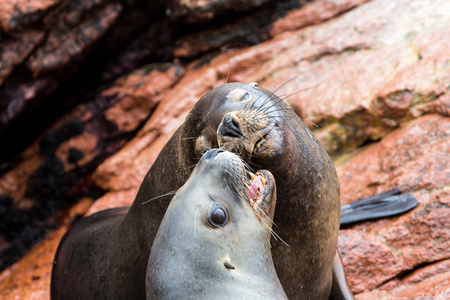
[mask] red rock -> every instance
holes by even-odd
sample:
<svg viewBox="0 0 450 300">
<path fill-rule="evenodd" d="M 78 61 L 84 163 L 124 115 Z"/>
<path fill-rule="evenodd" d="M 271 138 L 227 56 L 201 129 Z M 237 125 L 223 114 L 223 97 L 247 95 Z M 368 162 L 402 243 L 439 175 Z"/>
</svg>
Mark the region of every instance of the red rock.
<svg viewBox="0 0 450 300">
<path fill-rule="evenodd" d="M 43 17 L 43 21 L 47 28 L 52 31 L 69 31 L 78 25 L 83 22 L 87 15 L 93 14 L 96 10 L 100 10 L 112 1 L 108 0 L 85 0 L 81 3 L 74 1 L 65 1 L 61 3 L 52 12 L 48 14 Z"/>
<path fill-rule="evenodd" d="M 126 190 L 122 190 L 117 192 L 110 192 L 93 203 L 93 205 L 89 209 L 85 211 L 86 215 L 90 215 L 103 210 L 111 208 L 111 202 L 114 202 L 115 207 L 127 206 L 131 206 L 135 197 L 137 193 L 137 189 L 130 189 Z"/>
<path fill-rule="evenodd" d="M 415 271 L 415 272 L 406 276 L 401 280 L 403 284 L 407 284 L 408 285 L 412 284 L 416 284 L 433 277 L 434 276 L 450 272 L 450 261 L 448 258 L 447 260 L 441 261 L 427 266 Z"/>
<path fill-rule="evenodd" d="M 177 41 L 173 56 L 187 58 L 197 57 L 203 54 L 216 50 L 220 50 L 232 48 L 242 48 L 246 45 L 253 45 L 274 37 L 286 31 L 292 31 L 312 24 L 316 24 L 333 17 L 368 0 L 350 0 L 346 1 L 324 0 L 317 0 L 305 5 L 303 1 L 298 1 L 299 9 L 289 11 L 280 3 L 274 8 L 272 7 L 259 10 L 252 14 L 235 22 L 230 22 L 225 25 L 218 28 L 207 29 L 203 31 L 182 37 Z M 275 9 L 277 14 L 272 14 Z M 235 72 L 234 68 L 231 73 Z M 282 16 L 285 12 L 286 16 Z"/>
<path fill-rule="evenodd" d="M 86 126 L 83 134 L 62 143 L 54 153 L 66 161 L 71 147 L 79 147 L 85 155 L 78 163 L 86 167 L 93 158 L 120 150 L 100 165 L 92 176 L 92 180 L 108 192 L 90 208 L 89 213 L 115 206 L 127 205 L 132 201 L 140 183 L 161 149 L 185 117 L 188 111 L 202 95 L 216 85 L 229 81 L 259 81 L 262 87 L 272 90 L 282 87 L 276 93 L 282 96 L 292 94 L 287 100 L 312 128 L 330 152 L 336 155 L 370 141 L 375 142 L 335 161 L 340 179 L 342 200 L 346 203 L 397 187 L 413 194 L 421 204 L 412 211 L 400 216 L 358 224 L 340 232 L 339 245 L 350 284 L 358 299 L 418 299 L 423 298 L 448 299 L 449 285 L 450 232 L 448 220 L 450 216 L 449 169 L 449 92 L 448 44 L 450 3 L 446 1 L 373 0 L 360 6 L 364 1 L 329 1 L 314 2 L 275 22 L 273 28 L 274 38 L 251 48 L 229 51 L 197 61 L 189 65 L 183 78 L 178 81 L 176 69 L 164 74 L 139 71 L 121 79 L 97 97 L 79 117 Z M 8 287 L 5 295 L 28 299 L 32 297 L 48 298 L 48 276 L 43 275 L 32 284 L 22 281 L 17 285 L 10 285 L 19 273 L 23 276 L 34 276 L 29 266 L 36 258 L 29 257 L 0 275 L 0 286 Z M 0 188 L 10 189 L 9 193 L 20 193 L 23 188 L 16 178 L 29 169 L 37 168 L 39 163 L 29 161 L 4 181 L 0 181 Z M 96 146 L 112 137 L 135 130 L 143 126 L 132 141 L 119 140 L 105 146 L 106 152 Z M 351 7 L 356 8 L 335 18 L 314 26 L 301 28 L 305 23 L 338 14 Z M 76 216 L 87 209 L 89 198 L 71 215 Z M 159 105 L 145 124 L 146 117 L 138 107 L 150 113 L 159 100 Z M 102 126 L 103 119 L 115 129 L 111 133 Z M 42 254 L 40 259 L 50 262 L 54 254 Z M 66 170 L 74 170 L 76 166 L 65 162 Z M 67 61 L 81 56 L 84 50 L 74 54 Z M 314 129 L 312 123 L 319 123 L 320 129 Z M 72 64 L 61 60 L 61 67 Z M 37 75 L 46 73 L 37 68 Z M 42 49 L 53 50 L 48 44 Z M 315 6 L 325 10 L 314 11 Z"/>
<path fill-rule="evenodd" d="M 450 131 L 450 119 L 437 115 L 429 115 L 420 118 L 389 134 L 378 143 L 368 147 L 337 167 L 337 171 L 341 184 L 341 199 L 345 203 L 397 187 L 407 191 L 418 191 L 413 194 L 420 204 L 416 209 L 401 216 L 373 222 L 365 222 L 354 226 L 348 230 L 341 230 L 338 247 L 342 255 L 349 282 L 353 292 L 358 293 L 371 290 L 381 286 L 384 282 L 391 281 L 381 288 L 391 290 L 397 285 L 407 285 L 415 282 L 405 280 L 398 283 L 397 275 L 413 269 L 426 263 L 430 263 L 450 258 L 450 210 L 446 204 L 450 199 L 450 192 L 445 188 L 450 182 L 450 161 L 447 156 L 450 151 L 448 142 Z M 381 297 L 395 294 L 380 293 Z M 423 284 L 419 288 L 431 288 Z"/>
<path fill-rule="evenodd" d="M 51 77 L 45 77 L 33 80 L 27 80 L 22 82 L 14 80 L 11 82 L 6 81 L 0 89 L 0 134 L 2 134 L 16 117 L 21 114 L 40 104 L 44 98 L 48 96 L 57 89 L 57 83 L 55 79 Z"/>
<path fill-rule="evenodd" d="M 7 78 L 18 64 L 24 61 L 24 60 L 31 52 L 35 48 L 37 44 L 41 42 L 44 37 L 44 32 L 34 30 L 30 30 L 25 32 L 17 37 L 7 38 L 9 37 L 2 37 L 0 44 L 0 61 L 2 62 L 0 65 L 0 87 L 1 87 L 6 78 Z"/>
<path fill-rule="evenodd" d="M 107 80 L 116 78 L 120 75 L 125 74 L 141 67 L 142 63 L 149 60 L 168 61 L 172 60 L 173 50 L 173 42 L 176 37 L 176 26 L 168 21 L 168 20 L 165 19 L 154 22 L 134 39 L 126 44 L 124 48 L 117 57 L 111 59 L 106 70 L 103 74 L 102 78 Z"/>
<path fill-rule="evenodd" d="M 411 274 L 406 276 L 400 280 L 394 280 L 385 284 L 377 290 L 356 295 L 356 299 L 360 300 L 385 299 L 448 299 L 450 295 L 450 264 L 448 259 L 428 266 L 415 271 Z"/>
<path fill-rule="evenodd" d="M 289 12 L 286 16 L 274 22 L 270 31 L 271 36 L 275 36 L 284 32 L 296 30 L 306 26 L 316 24 L 332 18 L 353 8 L 371 0 L 350 0 L 346 1 L 338 0 L 316 0 L 306 5 L 300 9 Z"/>
<path fill-rule="evenodd" d="M 68 67 L 68 63 L 78 64 L 82 57 L 114 23 L 122 9 L 121 4 L 109 4 L 99 11 L 95 13 L 86 21 L 73 29 L 69 32 L 63 31 L 52 31 L 49 35 L 44 45 L 37 50 L 30 58 L 28 62 L 28 66 L 33 74 L 35 78 L 51 71 L 55 72 Z"/>
<path fill-rule="evenodd" d="M 344 204 L 353 200 L 366 197 L 396 187 L 406 190 L 437 189 L 448 185 L 450 178 L 450 162 L 448 158 L 449 149 L 448 137 L 450 133 L 450 119 L 436 115 L 428 115 L 416 120 L 387 136 L 379 143 L 365 149 L 351 160 L 353 161 L 342 166 L 337 166 L 337 170 L 341 184 L 341 199 Z M 353 174 L 358 174 L 358 180 L 354 180 Z M 423 156 L 424 152 L 430 155 Z"/>
<path fill-rule="evenodd" d="M 2 231 L 12 226 L 18 227 L 16 237 L 7 237 L 12 240 L 0 239 L 0 249 L 7 249 L 17 246 L 16 239 L 31 239 L 28 244 L 45 234 L 44 227 L 60 222 L 59 217 L 52 217 L 56 210 L 75 203 L 81 198 L 98 193 L 98 189 L 89 180 L 89 176 L 103 159 L 123 146 L 128 136 L 137 130 L 148 117 L 165 94 L 183 73 L 182 67 L 167 65 L 160 69 L 157 64 L 138 71 L 117 81 L 109 88 L 98 94 L 97 98 L 85 105 L 78 106 L 75 110 L 54 124 L 48 132 L 35 141 L 22 155 L 22 161 L 0 177 L 0 197 L 2 197 L 2 216 L 6 225 L 2 226 Z M 29 231 L 25 224 L 34 218 L 41 221 Z M 2 267 L 16 256 L 6 254 L 0 261 Z M 141 158 L 134 158 L 134 162 L 147 168 L 148 162 Z M 84 205 L 75 215 L 86 213 L 90 205 Z M 130 201 L 135 197 L 133 195 L 125 198 Z M 114 114 L 118 114 L 121 118 L 114 118 Z M 5 212 L 5 209 L 10 209 L 12 213 Z M 121 205 L 131 204 L 128 202 Z"/>
<path fill-rule="evenodd" d="M 435 101 L 442 93 L 446 93 L 449 71 L 445 62 L 448 57 L 446 42 L 441 43 L 437 42 L 450 28 L 448 19 L 443 12 L 450 11 L 447 2 L 435 2 L 431 5 L 418 1 L 397 1 L 395 6 L 390 6 L 387 1 L 372 1 L 329 22 L 285 34 L 251 49 L 246 56 L 235 57 L 233 63 L 237 65 L 246 64 L 245 57 L 253 58 L 257 57 L 259 64 L 255 64 L 246 72 L 231 78 L 241 81 L 257 81 L 271 91 L 283 86 L 277 93 L 290 96 L 287 100 L 301 115 L 331 154 L 339 153 L 342 149 L 353 149 L 367 140 L 376 140 L 385 135 L 400 123 L 419 116 L 423 112 L 416 108 L 423 104 Z M 423 26 L 415 27 L 414 35 L 410 35 L 411 29 L 418 20 L 424 20 Z M 427 50 L 427 41 L 435 42 L 432 50 Z M 314 128 L 313 123 L 322 125 L 320 129 Z M 403 15 L 407 10 L 409 14 L 407 18 Z M 422 48 L 425 56 L 419 56 Z M 369 13 L 376 10 L 376 16 Z M 265 79 L 268 72 L 272 75 Z M 398 42 L 392 42 L 398 37 Z"/>
<path fill-rule="evenodd" d="M 370 290 L 375 288 L 381 283 L 397 275 L 402 269 L 402 257 L 400 256 L 384 242 L 382 238 L 373 233 L 353 230 L 341 230 L 339 235 L 338 244 L 338 248 L 341 254 L 345 268 L 348 282 L 353 293 L 358 293 L 365 290 Z"/>
<path fill-rule="evenodd" d="M 187 74 L 169 93 L 165 94 L 164 98 L 161 103 L 148 121 L 133 140 L 129 143 L 115 155 L 101 164 L 94 173 L 92 178 L 96 183 L 104 189 L 115 191 L 123 189 L 137 189 L 148 170 L 160 151 L 176 130 L 183 122 L 188 112 L 201 96 L 213 87 L 217 82 L 217 72 L 212 68 L 204 68 L 198 70 L 187 72 Z M 115 206 L 113 198 L 108 198 L 112 207 Z"/>
<path fill-rule="evenodd" d="M 1 27 L 5 32 L 14 31 L 20 29 L 25 25 L 34 21 L 38 19 L 48 10 L 60 2 L 62 0 L 35 0 L 31 1 L 27 0 L 5 0 L 0 2 L 0 23 Z"/>
<path fill-rule="evenodd" d="M 405 285 L 414 283 L 421 277 L 415 277 L 409 281 L 403 280 L 398 284 L 398 276 L 403 272 L 411 270 L 423 264 L 450 258 L 450 228 L 447 221 L 450 216 L 450 209 L 441 206 L 437 198 L 439 197 L 449 199 L 450 193 L 438 191 L 429 194 L 425 192 L 413 194 L 422 203 L 413 211 L 398 217 L 372 222 L 365 222 L 350 229 L 340 231 L 338 246 L 342 256 L 348 280 L 353 292 L 358 293 L 378 288 L 385 290 L 391 290 L 398 285 Z M 433 270 L 420 276 L 426 277 L 439 271 Z M 382 284 L 390 279 L 388 284 Z"/>
<path fill-rule="evenodd" d="M 5 271 L 0 274 L 0 284 L 2 292 L 2 299 L 24 299 L 37 300 L 50 299 L 50 281 L 51 271 L 53 264 L 53 258 L 60 239 L 67 229 L 67 227 L 63 227 L 51 233 L 46 239 L 31 250 L 20 262 L 15 264 Z"/>
<path fill-rule="evenodd" d="M 107 98 L 115 98 L 115 100 L 110 108 L 105 111 L 105 116 L 108 121 L 117 125 L 118 130 L 127 132 L 135 130 L 139 124 L 147 118 L 151 112 L 162 99 L 165 91 L 169 89 L 174 83 L 178 77 L 182 76 L 183 72 L 181 67 L 175 67 L 168 65 L 169 70 L 163 71 L 156 69 L 151 72 L 145 69 L 141 69 L 131 74 L 116 81 L 115 85 L 102 93 L 102 97 Z"/>
<path fill-rule="evenodd" d="M 173 0 L 168 2 L 167 11 L 167 15 L 173 20 L 181 21 L 188 23 L 201 23 L 212 19 L 217 15 L 223 15 L 229 11 L 239 11 L 237 12 L 247 11 L 256 8 L 269 1 L 267 0 L 259 0 L 241 1 L 225 0 L 203 1 L 187 1 Z"/>
<path fill-rule="evenodd" d="M 128 76 L 119 79 L 108 89 L 104 90 L 94 102 L 74 110 L 71 116 L 67 116 L 53 125 L 54 129 L 63 125 L 68 119 L 73 118 L 80 120 L 84 125 L 83 132 L 57 145 L 55 155 L 64 162 L 66 172 L 70 172 L 77 168 L 89 166 L 97 156 L 106 155 L 105 151 L 110 151 L 123 145 L 123 138 L 119 136 L 135 130 L 148 118 L 152 111 L 171 87 L 183 73 L 183 70 L 176 66 L 166 66 L 165 72 L 155 69 L 145 69 L 139 70 Z M 0 195 L 7 195 L 22 201 L 27 200 L 24 196 L 29 176 L 38 169 L 44 158 L 40 152 L 38 139 L 23 155 L 23 162 L 0 178 Z M 68 154 L 71 148 L 75 148 L 83 153 L 83 157 L 75 164 L 68 162 Z M 104 126 L 115 126 L 115 131 L 107 130 Z M 109 120 L 109 125 L 98 121 L 103 119 Z M 114 118 L 115 114 L 120 117 Z M 115 135 L 119 137 L 114 139 Z"/>
</svg>

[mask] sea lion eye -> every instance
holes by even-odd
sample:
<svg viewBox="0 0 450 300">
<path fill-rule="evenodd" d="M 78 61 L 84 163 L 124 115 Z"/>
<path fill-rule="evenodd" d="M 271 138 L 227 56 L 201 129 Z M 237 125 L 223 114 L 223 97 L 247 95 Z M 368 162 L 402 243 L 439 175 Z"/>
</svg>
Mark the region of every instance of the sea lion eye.
<svg viewBox="0 0 450 300">
<path fill-rule="evenodd" d="M 213 208 L 209 217 L 209 221 L 211 225 L 218 228 L 223 226 L 226 224 L 228 217 L 227 211 L 226 210 L 222 205 L 218 204 L 213 207 Z"/>
<path fill-rule="evenodd" d="M 250 93 L 248 92 L 247 92 L 241 97 L 240 101 L 242 101 L 240 102 L 250 100 L 252 98 Z"/>
</svg>

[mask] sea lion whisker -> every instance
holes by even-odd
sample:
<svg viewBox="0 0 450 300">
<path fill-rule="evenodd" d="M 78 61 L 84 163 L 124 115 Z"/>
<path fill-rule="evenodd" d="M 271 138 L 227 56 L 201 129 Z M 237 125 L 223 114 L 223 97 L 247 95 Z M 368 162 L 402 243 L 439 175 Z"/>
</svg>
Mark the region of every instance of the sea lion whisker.
<svg viewBox="0 0 450 300">
<path fill-rule="evenodd" d="M 279 239 L 282 243 L 288 247 L 290 247 L 289 244 L 286 243 L 273 229 L 271 229 L 271 233 L 277 237 L 278 239 L 275 240 L 279 241 L 277 240 Z"/>
<path fill-rule="evenodd" d="M 269 101 L 274 100 L 275 100 L 277 96 L 273 94 L 269 95 L 266 95 L 266 98 L 257 109 L 258 112 L 262 112 L 262 109 Z"/>
<path fill-rule="evenodd" d="M 274 231 L 265 221 L 261 219 L 264 224 L 269 230 L 272 236 L 275 240 L 276 241 L 280 240 L 280 241 L 288 247 L 290 246 Z"/>
<path fill-rule="evenodd" d="M 279 99 L 275 99 L 277 100 L 273 102 L 275 103 L 271 103 L 273 104 L 267 107 L 262 110 L 260 110 L 264 113 L 268 112 L 266 111 L 268 110 L 274 106 L 278 105 L 279 103 L 284 101 L 287 98 L 277 98 Z M 291 96 L 290 94 L 289 96 Z"/>
<path fill-rule="evenodd" d="M 212 135 L 216 135 L 216 130 L 212 125 L 208 125 L 206 128 L 206 130 L 209 130 Z"/>
<path fill-rule="evenodd" d="M 261 210 L 261 212 L 269 221 L 270 219 L 270 222 L 271 224 L 277 226 L 275 227 L 279 227 L 273 222 L 273 220 L 269 218 L 269 217 L 265 212 Z"/>
<path fill-rule="evenodd" d="M 255 110 L 257 115 L 261 110 L 261 108 L 265 105 L 271 100 L 275 99 L 276 97 L 276 95 L 273 95 L 273 94 L 271 95 L 261 95 L 253 102 L 251 107 L 253 108 L 254 103 L 256 103 L 262 96 L 266 96 L 266 98 Z M 272 95 L 275 97 L 273 99 Z"/>
<path fill-rule="evenodd" d="M 244 160 L 245 168 L 245 169 L 253 173 L 255 173 L 255 170 L 245 161 Z"/>
<path fill-rule="evenodd" d="M 262 95 L 257 96 L 259 97 L 255 99 L 252 103 L 251 108 L 253 108 L 254 104 L 257 103 L 257 102 L 260 98 L 264 96 L 265 95 L 260 94 Z M 263 103 L 264 104 L 266 100 L 264 100 Z"/>
<path fill-rule="evenodd" d="M 307 120 L 307 121 L 317 128 L 319 128 L 319 125 L 315 124 L 314 122 Z"/>
<path fill-rule="evenodd" d="M 143 205 L 152 201 L 166 196 L 170 196 L 176 194 L 177 190 L 175 190 L 170 192 L 169 192 L 165 194 L 158 196 L 155 197 L 141 203 L 141 205 Z"/>
<path fill-rule="evenodd" d="M 288 108 L 281 108 L 271 111 L 267 112 L 267 114 L 279 111 L 288 111 L 292 109 Z M 295 119 L 300 116 L 297 115 L 295 116 L 288 116 L 286 115 L 282 117 L 288 119 Z M 318 125 L 313 122 L 309 120 L 303 120 L 310 123 L 316 127 L 319 128 L 319 125 Z M 259 119 L 261 120 L 265 120 L 266 119 L 270 120 L 271 118 L 267 116 L 263 116 Z M 310 113 L 309 112 L 305 110 L 301 110 L 306 112 Z M 312 114 L 314 114 L 313 112 Z"/>
<path fill-rule="evenodd" d="M 265 221 L 261 218 L 260 218 L 262 222 L 262 225 L 263 223 L 265 227 L 266 226 L 269 231 L 271 235 L 274 239 L 276 241 L 280 240 L 282 242 L 288 247 L 290 246 L 282 239 L 281 238 Z M 270 241 L 269 244 L 271 247 Z M 270 221 L 270 218 L 269 219 Z"/>
<path fill-rule="evenodd" d="M 309 87 L 308 87 L 292 93 L 282 98 L 280 96 L 280 98 L 284 100 L 288 98 L 301 92 L 303 92 L 310 89 L 313 89 L 320 85 L 320 83 L 313 86 Z"/>
<path fill-rule="evenodd" d="M 272 228 L 262 219 L 261 220 L 263 225 L 266 226 L 269 231 L 271 235 L 274 239 L 276 241 L 278 241 L 277 236 L 277 234 L 276 236 Z"/>
<path fill-rule="evenodd" d="M 270 108 L 276 105 L 282 101 L 283 101 L 292 96 L 304 91 L 315 88 L 321 84 L 322 83 L 317 83 L 319 84 L 313 85 L 313 86 L 298 90 L 298 91 L 292 93 L 287 95 L 288 96 L 282 97 L 281 97 L 274 95 L 275 97 L 279 97 L 279 100 L 274 102 L 272 105 L 267 108 L 266 108 L 262 111 L 265 112 Z"/>
<path fill-rule="evenodd" d="M 271 248 L 270 238 L 270 234 L 268 235 L 264 230 L 263 233 L 268 244 L 271 249 L 272 247 Z"/>
<path fill-rule="evenodd" d="M 271 95 L 273 96 L 267 96 L 267 97 L 263 102 L 255 111 L 255 117 L 263 115 L 264 116 L 266 115 L 266 111 L 275 105 L 276 105 L 281 101 L 279 101 L 280 99 L 275 95 Z M 264 107 L 265 105 L 270 102 L 271 101 L 275 102 L 270 106 L 265 108 Z"/>
<path fill-rule="evenodd" d="M 287 84 L 299 76 L 295 76 L 289 79 L 285 82 L 282 84 L 277 88 L 273 91 L 270 92 L 273 94 L 274 94 L 280 89 Z"/>
</svg>

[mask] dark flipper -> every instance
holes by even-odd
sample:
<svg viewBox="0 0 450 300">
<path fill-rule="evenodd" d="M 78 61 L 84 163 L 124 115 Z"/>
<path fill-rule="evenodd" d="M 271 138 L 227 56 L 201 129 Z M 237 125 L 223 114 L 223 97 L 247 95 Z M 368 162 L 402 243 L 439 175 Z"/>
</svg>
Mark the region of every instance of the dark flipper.
<svg viewBox="0 0 450 300">
<path fill-rule="evenodd" d="M 402 192 L 398 189 L 392 189 L 392 190 L 370 197 L 362 199 L 350 204 L 341 205 L 341 216 L 340 223 L 341 227 L 353 223 L 366 220 L 374 219 L 396 215 L 409 211 L 418 205 L 417 200 L 410 194 L 399 194 Z"/>
<path fill-rule="evenodd" d="M 337 250 L 336 255 L 334 259 L 332 273 L 332 287 L 331 294 L 329 300 L 354 300 L 353 295 L 348 285 L 344 269 L 339 252 Z"/>
</svg>

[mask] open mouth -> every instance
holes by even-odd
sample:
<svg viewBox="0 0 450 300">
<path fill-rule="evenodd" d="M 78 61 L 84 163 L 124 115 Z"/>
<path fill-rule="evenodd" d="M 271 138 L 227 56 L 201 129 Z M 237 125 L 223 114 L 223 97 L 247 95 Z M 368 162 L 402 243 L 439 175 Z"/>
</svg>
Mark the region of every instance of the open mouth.
<svg viewBox="0 0 450 300">
<path fill-rule="evenodd" d="M 267 202 L 266 199 L 270 192 L 271 187 L 270 186 L 268 177 L 261 172 L 252 173 L 248 171 L 249 179 L 247 183 L 248 187 L 247 193 L 248 195 L 249 203 L 257 214 L 261 216 L 270 216 L 271 214 L 270 209 L 271 207 L 270 198 Z"/>
</svg>

